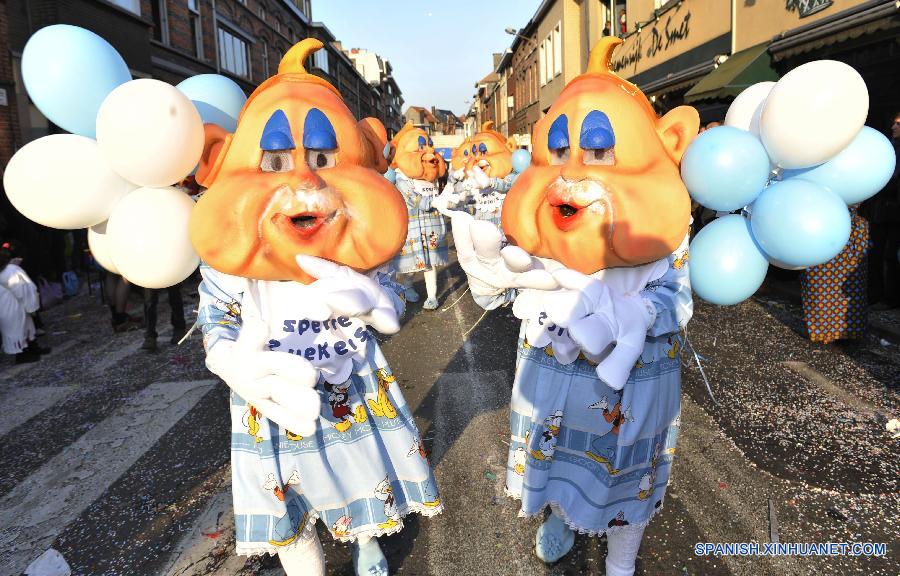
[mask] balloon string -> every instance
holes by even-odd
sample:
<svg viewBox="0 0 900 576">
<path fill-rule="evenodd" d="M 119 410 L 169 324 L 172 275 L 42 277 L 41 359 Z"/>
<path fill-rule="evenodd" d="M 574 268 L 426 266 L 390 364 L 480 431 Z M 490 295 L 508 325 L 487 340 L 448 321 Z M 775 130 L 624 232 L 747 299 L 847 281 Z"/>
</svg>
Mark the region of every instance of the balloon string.
<svg viewBox="0 0 900 576">
<path fill-rule="evenodd" d="M 707 360 L 699 355 L 690 341 L 685 327 L 683 329 L 686 343 L 690 349 L 693 355 L 707 389 L 709 395 L 715 405 L 720 405 L 713 394 L 711 386 L 703 368 L 701 360 Z"/>
<path fill-rule="evenodd" d="M 196 321 L 187 332 L 178 342 L 176 345 L 177 346 L 181 345 L 185 340 L 187 340 L 196 329 L 198 325 Z"/>
<path fill-rule="evenodd" d="M 463 335 L 463 339 L 465 339 L 485 317 L 488 314 L 489 310 L 485 310 L 485 311 L 481 316 Z"/>
<path fill-rule="evenodd" d="M 469 287 L 467 286 L 465 291 L 450 305 L 446 307 L 440 311 L 445 312 L 453 308 L 465 295 L 469 291 Z"/>
</svg>

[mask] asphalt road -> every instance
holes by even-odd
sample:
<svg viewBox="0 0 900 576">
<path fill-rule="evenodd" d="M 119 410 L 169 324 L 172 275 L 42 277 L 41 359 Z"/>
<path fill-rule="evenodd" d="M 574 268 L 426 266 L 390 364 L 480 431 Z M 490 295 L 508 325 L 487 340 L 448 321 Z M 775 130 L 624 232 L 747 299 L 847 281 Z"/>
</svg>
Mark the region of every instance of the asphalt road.
<svg viewBox="0 0 900 576">
<path fill-rule="evenodd" d="M 852 347 L 812 345 L 803 338 L 797 308 L 789 302 L 765 295 L 731 309 L 700 305 L 687 332 L 702 361 L 716 401 L 712 401 L 689 350 L 685 354 L 682 430 L 665 508 L 648 527 L 638 562 L 638 574 L 709 575 L 899 574 L 900 446 L 885 430 L 885 421 L 900 416 L 900 347 L 873 338 Z M 31 561 L 51 546 L 62 553 L 75 574 L 280 575 L 277 559 L 234 557 L 230 506 L 226 388 L 204 369 L 200 339 L 196 335 L 178 348 L 169 345 L 164 331 L 158 355 L 140 351 L 141 332 L 113 335 L 98 297 L 84 294 L 46 313 L 52 355 L 29 366 L 0 365 L 0 396 L 6 409 L 0 425 L 0 574 L 20 574 Z M 440 273 L 441 309 L 429 312 L 412 305 L 400 333 L 381 343 L 420 426 L 447 510 L 435 519 L 411 519 L 404 531 L 381 542 L 397 574 L 602 574 L 606 541 L 579 536 L 572 553 L 554 566 L 547 567 L 532 554 L 537 519 L 518 519 L 516 503 L 503 494 L 508 414 L 518 324 L 508 309 L 484 313 L 465 291 L 465 281 L 455 264 Z M 888 557 L 775 558 L 694 556 L 697 542 L 769 542 L 774 538 L 784 542 L 886 542 Z M 346 547 L 323 537 L 330 574 L 352 574 L 352 564 Z M 166 307 L 161 305 L 161 323 L 165 327 Z"/>
</svg>

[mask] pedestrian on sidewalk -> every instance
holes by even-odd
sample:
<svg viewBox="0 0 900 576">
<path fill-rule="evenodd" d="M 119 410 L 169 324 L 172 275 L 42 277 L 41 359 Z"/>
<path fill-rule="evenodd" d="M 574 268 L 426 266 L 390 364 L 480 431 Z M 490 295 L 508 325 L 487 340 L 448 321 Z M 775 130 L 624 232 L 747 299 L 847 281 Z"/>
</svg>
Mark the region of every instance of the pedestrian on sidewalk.
<svg viewBox="0 0 900 576">
<path fill-rule="evenodd" d="M 391 142 L 392 164 L 396 173 L 396 186 L 406 202 L 409 221 L 407 232 L 407 240 L 401 252 L 393 261 L 405 289 L 405 297 L 408 302 L 418 302 L 419 296 L 413 286 L 412 275 L 418 272 L 424 272 L 427 298 L 422 307 L 428 310 L 437 309 L 437 269 L 448 264 L 449 252 L 446 223 L 443 216 L 431 206 L 438 193 L 436 182 L 438 177 L 442 175 L 440 162 L 435 154 L 431 138 L 421 129 L 407 123 Z"/>
<path fill-rule="evenodd" d="M 4 351 L 16 355 L 16 363 L 24 363 L 37 361 L 40 355 L 49 353 L 51 349 L 40 346 L 37 342 L 36 329 L 33 317 L 40 307 L 40 298 L 38 288 L 23 269 L 14 260 L 8 243 L 4 243 L 0 248 L 0 286 L 4 291 L 1 304 L 3 320 L 0 320 L 0 329 L 3 333 Z"/>
<path fill-rule="evenodd" d="M 867 252 L 869 248 L 869 225 L 865 218 L 858 214 L 858 204 L 850 207 L 852 225 L 850 238 L 839 254 L 826 263 L 810 267 L 801 273 L 801 296 L 804 319 L 810 340 L 814 342 L 829 343 L 836 340 L 864 339 L 868 328 L 867 293 Z"/>
<path fill-rule="evenodd" d="M 170 319 L 172 327 L 172 335 L 169 342 L 173 345 L 178 344 L 186 333 L 186 322 L 184 312 L 184 307 L 181 289 L 181 282 L 165 289 L 157 289 L 144 288 L 143 294 L 144 298 L 143 312 L 144 316 L 145 334 L 142 349 L 149 352 L 156 352 L 158 348 L 157 343 L 158 336 L 157 329 L 159 293 L 165 290 L 168 296 L 168 302 L 170 310 Z"/>
</svg>

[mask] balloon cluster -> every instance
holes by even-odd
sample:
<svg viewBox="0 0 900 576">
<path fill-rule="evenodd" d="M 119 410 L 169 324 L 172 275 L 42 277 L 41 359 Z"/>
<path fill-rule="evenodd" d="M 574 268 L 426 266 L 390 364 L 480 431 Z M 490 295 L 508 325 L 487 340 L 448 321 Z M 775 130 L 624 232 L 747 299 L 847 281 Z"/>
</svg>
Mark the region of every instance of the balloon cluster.
<svg viewBox="0 0 900 576">
<path fill-rule="evenodd" d="M 691 242 L 690 275 L 693 290 L 705 300 L 722 305 L 737 304 L 752 295 L 764 281 L 769 264 L 788 269 L 801 269 L 828 262 L 842 250 L 851 234 L 851 219 L 848 207 L 874 195 L 890 180 L 896 161 L 893 147 L 886 137 L 865 125 L 869 102 L 867 88 L 862 78 L 850 65 L 824 60 L 808 63 L 789 72 L 777 82 L 756 83 L 737 96 L 726 114 L 725 125 L 702 132 L 687 149 L 681 165 L 682 177 L 692 198 L 704 207 L 721 212 L 742 211 L 738 214 L 729 214 L 706 225 Z"/>
<path fill-rule="evenodd" d="M 209 74 L 192 77 L 175 86 L 153 79 L 132 79 L 125 61 L 107 41 L 90 31 L 70 25 L 55 25 L 42 28 L 29 39 L 22 54 L 22 77 L 30 99 L 47 118 L 72 134 L 57 134 L 39 138 L 17 151 L 6 168 L 3 183 L 11 204 L 26 217 L 45 226 L 62 229 L 88 228 L 88 242 L 95 260 L 105 268 L 143 287 L 160 288 L 176 284 L 190 275 L 200 262 L 188 238 L 188 220 L 194 204 L 189 196 L 173 187 L 194 171 L 204 146 L 204 123 L 216 123 L 232 133 L 246 98 L 238 84 L 223 76 Z"/>
</svg>

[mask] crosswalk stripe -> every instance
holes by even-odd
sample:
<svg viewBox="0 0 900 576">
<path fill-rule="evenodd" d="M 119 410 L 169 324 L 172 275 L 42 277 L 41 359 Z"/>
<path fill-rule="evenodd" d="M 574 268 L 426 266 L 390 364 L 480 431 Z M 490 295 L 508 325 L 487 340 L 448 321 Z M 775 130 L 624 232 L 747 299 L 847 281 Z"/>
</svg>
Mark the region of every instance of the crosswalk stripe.
<svg viewBox="0 0 900 576">
<path fill-rule="evenodd" d="M 4 416 L 0 421 L 0 438 L 30 419 L 58 402 L 73 392 L 75 388 L 71 386 L 66 387 L 29 387 L 14 389 L 0 399 L 0 403 L 4 408 Z"/>
<path fill-rule="evenodd" d="M 148 450 L 216 384 L 214 379 L 186 382 L 168 382 L 151 384 L 21 482 L 0 501 L 0 574 L 21 574 L 28 564 L 48 547 L 56 537 Z"/>
</svg>

